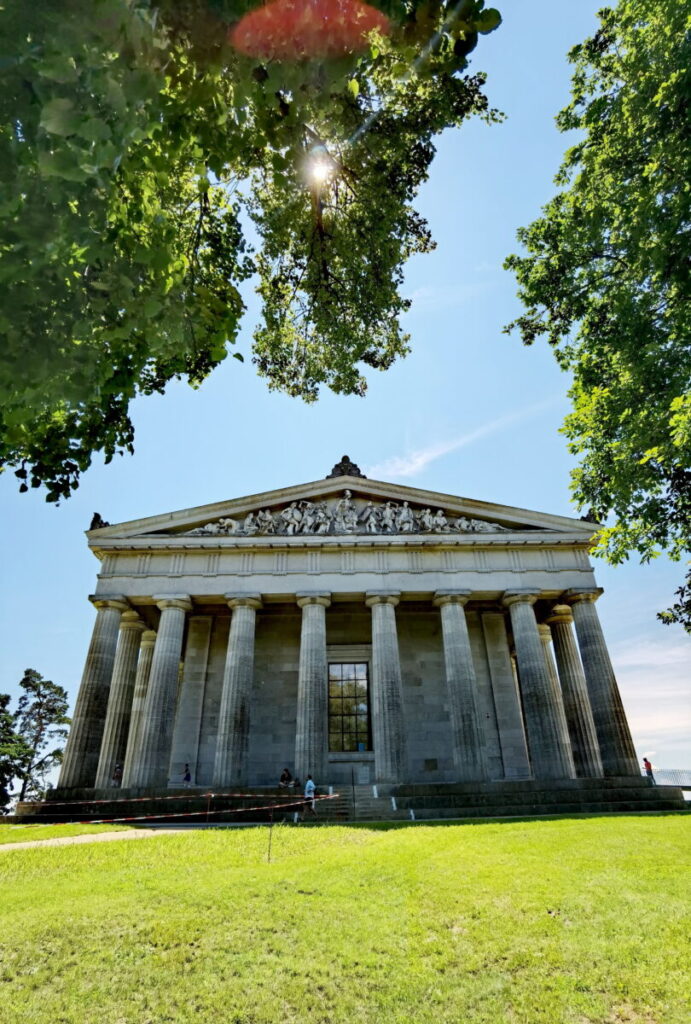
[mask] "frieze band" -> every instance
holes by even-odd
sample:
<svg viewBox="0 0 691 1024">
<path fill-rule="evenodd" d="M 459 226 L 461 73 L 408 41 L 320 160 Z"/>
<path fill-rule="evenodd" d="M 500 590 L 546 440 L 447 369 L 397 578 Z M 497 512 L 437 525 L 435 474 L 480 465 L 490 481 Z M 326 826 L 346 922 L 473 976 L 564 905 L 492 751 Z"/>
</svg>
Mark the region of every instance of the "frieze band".
<svg viewBox="0 0 691 1024">
<path fill-rule="evenodd" d="M 327 502 L 295 501 L 286 507 L 275 512 L 265 509 L 250 512 L 241 520 L 229 517 L 221 518 L 190 531 L 190 535 L 200 536 L 337 535 L 367 534 L 371 535 L 418 534 L 493 533 L 508 529 L 496 523 L 465 517 L 448 517 L 442 509 L 412 508 L 408 501 L 397 503 L 390 500 L 379 504 L 369 501 L 359 507 L 353 500 L 351 491 L 345 490 L 342 497 L 330 506 Z"/>
</svg>

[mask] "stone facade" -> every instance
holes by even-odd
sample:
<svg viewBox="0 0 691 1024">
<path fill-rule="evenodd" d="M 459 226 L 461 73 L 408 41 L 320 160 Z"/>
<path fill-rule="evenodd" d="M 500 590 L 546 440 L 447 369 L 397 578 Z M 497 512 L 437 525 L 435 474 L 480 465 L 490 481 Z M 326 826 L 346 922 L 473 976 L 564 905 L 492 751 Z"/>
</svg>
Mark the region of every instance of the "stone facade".
<svg viewBox="0 0 691 1024">
<path fill-rule="evenodd" d="M 193 786 L 223 791 L 274 783 L 285 766 L 303 779 L 309 772 L 322 784 L 460 783 L 639 776 L 636 758 L 594 603 L 599 593 L 588 557 L 592 523 L 368 480 L 346 457 L 325 480 L 113 526 L 96 516 L 87 541 L 102 564 L 93 601 L 97 615 L 59 785 L 62 792 L 108 788 L 122 771 L 122 788 L 138 792 L 180 785 L 188 766 Z"/>
</svg>

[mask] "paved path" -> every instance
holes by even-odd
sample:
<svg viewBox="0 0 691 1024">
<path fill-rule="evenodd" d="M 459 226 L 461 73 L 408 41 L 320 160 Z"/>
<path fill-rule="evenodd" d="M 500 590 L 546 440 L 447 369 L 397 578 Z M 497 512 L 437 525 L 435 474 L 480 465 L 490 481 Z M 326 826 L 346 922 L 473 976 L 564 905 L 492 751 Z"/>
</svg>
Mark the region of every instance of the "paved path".
<svg viewBox="0 0 691 1024">
<path fill-rule="evenodd" d="M 36 848 L 121 840 L 140 839 L 159 835 L 176 834 L 180 831 L 176 829 L 158 829 L 133 829 L 126 831 L 105 832 L 92 834 L 85 834 L 68 837 L 60 837 L 23 842 L 0 844 L 0 852 Z"/>
</svg>

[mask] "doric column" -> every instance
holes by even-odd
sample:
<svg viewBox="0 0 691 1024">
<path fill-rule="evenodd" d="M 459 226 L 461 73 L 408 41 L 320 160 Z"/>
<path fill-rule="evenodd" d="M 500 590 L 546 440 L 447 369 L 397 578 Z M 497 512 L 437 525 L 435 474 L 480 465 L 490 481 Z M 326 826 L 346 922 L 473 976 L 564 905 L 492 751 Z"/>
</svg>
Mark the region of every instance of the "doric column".
<svg viewBox="0 0 691 1024">
<path fill-rule="evenodd" d="M 605 776 L 636 776 L 640 775 L 636 754 L 597 612 L 594 603 L 603 591 L 597 590 L 569 590 L 564 599 L 571 605 L 586 683 Z"/>
<path fill-rule="evenodd" d="M 323 783 L 326 777 L 328 748 L 327 712 L 327 691 L 328 683 L 325 610 L 331 604 L 331 595 L 327 593 L 300 593 L 296 595 L 298 605 L 302 610 L 301 637 L 300 647 L 296 736 L 295 747 L 295 773 L 303 781 L 308 773 Z"/>
<path fill-rule="evenodd" d="M 482 611 L 481 619 L 487 658 L 491 678 L 493 698 L 497 720 L 505 779 L 528 779 L 531 773 L 523 718 L 514 665 L 509 648 L 506 628 L 505 611 Z"/>
<path fill-rule="evenodd" d="M 524 715 L 533 774 L 536 779 L 567 778 L 573 775 L 572 761 L 569 751 L 564 749 L 552 687 L 532 605 L 537 598 L 536 593 L 517 590 L 504 593 L 504 602 L 510 613 L 518 666 L 519 681 L 523 700 Z"/>
<path fill-rule="evenodd" d="M 401 675 L 395 609 L 400 597 L 399 592 L 383 591 L 367 593 L 366 603 L 372 610 L 372 726 L 376 777 L 378 781 L 392 783 L 404 781 L 407 775 L 407 758 Z"/>
<path fill-rule="evenodd" d="M 551 645 L 552 636 L 550 628 L 547 624 L 541 623 L 538 626 L 538 631 L 543 647 L 543 652 L 552 688 L 554 700 L 554 709 L 562 747 L 567 752 L 570 766 L 570 777 L 576 777 L 576 772 L 571 745 L 571 740 L 566 717 L 561 685 Z"/>
<path fill-rule="evenodd" d="M 99 758 L 119 630 L 120 616 L 128 607 L 125 597 L 108 597 L 89 598 L 98 610 L 76 703 L 59 779 L 59 788 L 78 788 L 93 787 Z"/>
<path fill-rule="evenodd" d="M 225 594 L 226 599 L 232 611 L 232 615 L 223 682 L 215 759 L 213 785 L 222 787 L 246 785 L 247 761 L 250 717 L 249 713 L 253 679 L 256 612 L 262 606 L 259 594 L 243 595 Z"/>
<path fill-rule="evenodd" d="M 434 596 L 434 604 L 440 609 L 450 716 L 454 740 L 453 756 L 457 778 L 459 782 L 485 780 L 488 776 L 480 727 L 477 703 L 477 683 L 464 607 L 472 592 L 467 591 L 437 591 Z"/>
<path fill-rule="evenodd" d="M 212 623 L 212 615 L 192 615 L 188 617 L 185 659 L 177 704 L 169 770 L 169 781 L 183 782 L 185 764 L 189 765 L 192 783 L 196 785 L 196 776 L 207 672 Z"/>
<path fill-rule="evenodd" d="M 191 599 L 187 595 L 153 596 L 161 614 L 152 660 L 149 682 L 142 715 L 141 729 L 134 755 L 135 767 L 129 785 L 142 788 L 166 787 L 168 780 L 168 769 L 186 614 L 192 608 Z"/>
<path fill-rule="evenodd" d="M 144 626 L 136 611 L 126 611 L 122 613 L 119 630 L 119 639 L 114 664 L 103 737 L 95 784 L 96 788 L 107 788 L 111 783 L 114 767 L 118 763 L 122 766 L 126 752 L 140 639 Z"/>
<path fill-rule="evenodd" d="M 135 752 L 138 748 L 139 738 L 141 731 L 142 719 L 156 638 L 156 632 L 152 630 L 147 630 L 142 633 L 139 648 L 139 659 L 137 665 L 126 750 L 123 766 L 122 788 L 126 788 L 134 784 L 131 780 L 138 773 L 138 765 L 135 761 Z"/>
<path fill-rule="evenodd" d="M 570 608 L 565 605 L 556 605 L 547 620 L 551 630 L 558 671 L 576 771 L 578 776 L 586 778 L 602 777 L 603 773 L 594 723 L 583 672 L 571 626 L 573 620 Z"/>
</svg>

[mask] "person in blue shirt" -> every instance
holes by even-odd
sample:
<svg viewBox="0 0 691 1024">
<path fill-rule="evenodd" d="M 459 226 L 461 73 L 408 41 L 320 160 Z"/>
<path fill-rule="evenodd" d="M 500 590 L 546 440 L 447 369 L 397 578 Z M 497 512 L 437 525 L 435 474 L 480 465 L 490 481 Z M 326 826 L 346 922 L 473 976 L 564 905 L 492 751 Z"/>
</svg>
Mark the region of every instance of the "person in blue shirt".
<svg viewBox="0 0 691 1024">
<path fill-rule="evenodd" d="M 311 775 L 308 774 L 305 784 L 304 790 L 305 804 L 303 813 L 305 813 L 309 810 L 312 815 L 316 817 L 315 802 L 315 795 L 316 787 Z"/>
</svg>

